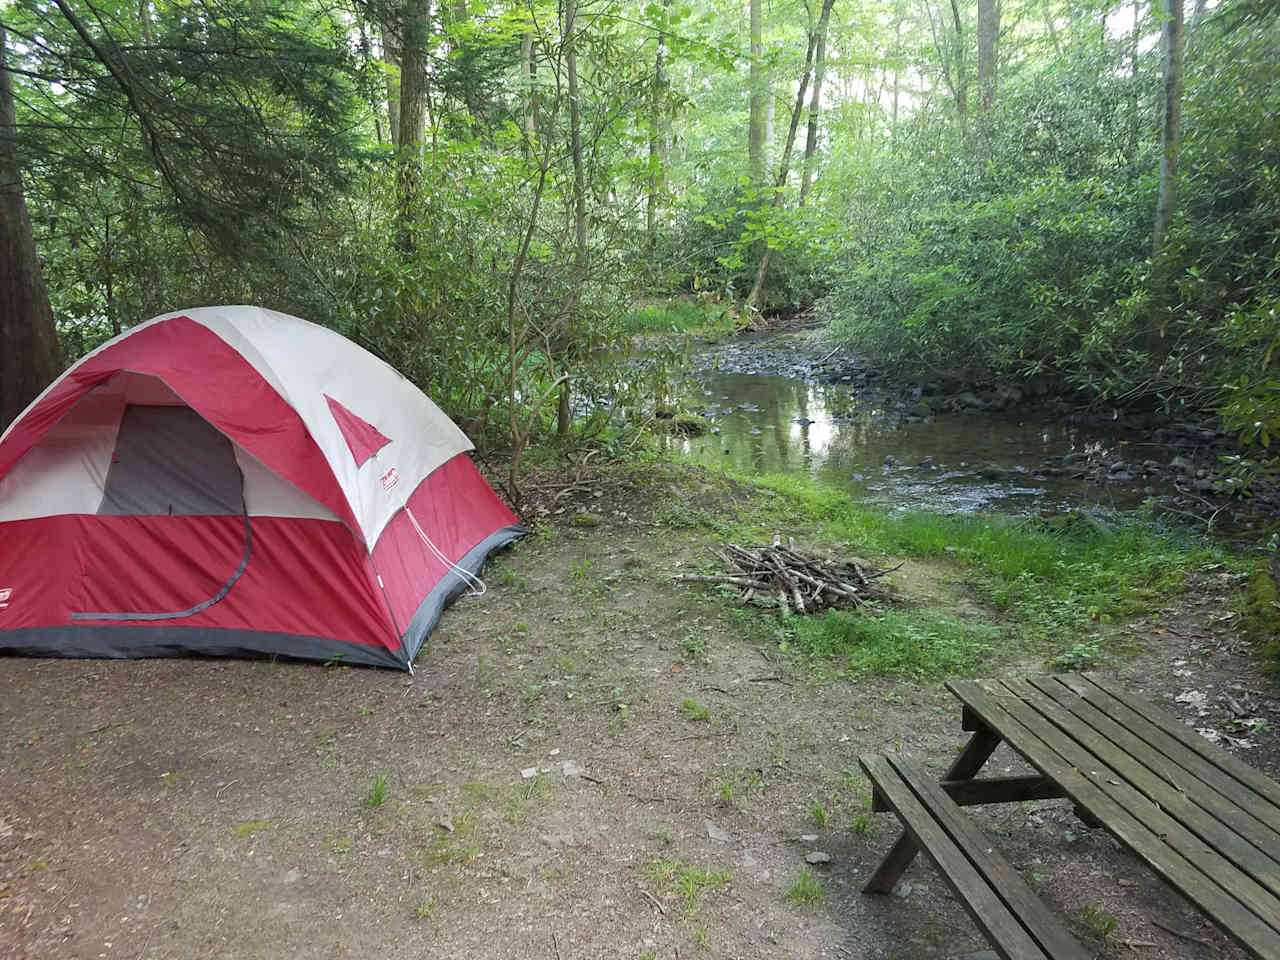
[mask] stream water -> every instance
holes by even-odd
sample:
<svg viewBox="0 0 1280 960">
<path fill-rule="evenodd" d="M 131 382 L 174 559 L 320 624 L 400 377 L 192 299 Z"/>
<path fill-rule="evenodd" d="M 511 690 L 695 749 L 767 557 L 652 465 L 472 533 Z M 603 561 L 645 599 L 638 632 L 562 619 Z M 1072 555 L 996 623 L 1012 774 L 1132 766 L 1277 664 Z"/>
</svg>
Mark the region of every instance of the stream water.
<svg viewBox="0 0 1280 960">
<path fill-rule="evenodd" d="M 683 454 L 703 462 L 725 464 L 744 472 L 802 474 L 845 489 L 869 502 L 955 513 L 985 509 L 1016 513 L 1086 507 L 1105 510 L 1133 508 L 1152 496 L 1183 504 L 1210 496 L 1212 458 L 1194 459 L 1196 438 L 1206 447 L 1202 428 L 1188 426 L 1183 436 L 1127 430 L 1102 423 L 1074 424 L 1038 408 L 1019 406 L 1004 412 L 972 409 L 921 415 L 920 390 L 884 383 L 854 360 L 824 364 L 805 352 L 806 340 L 793 336 L 711 346 L 696 353 L 683 390 L 683 406 L 708 418 L 710 430 L 697 436 L 672 436 L 669 442 Z"/>
</svg>

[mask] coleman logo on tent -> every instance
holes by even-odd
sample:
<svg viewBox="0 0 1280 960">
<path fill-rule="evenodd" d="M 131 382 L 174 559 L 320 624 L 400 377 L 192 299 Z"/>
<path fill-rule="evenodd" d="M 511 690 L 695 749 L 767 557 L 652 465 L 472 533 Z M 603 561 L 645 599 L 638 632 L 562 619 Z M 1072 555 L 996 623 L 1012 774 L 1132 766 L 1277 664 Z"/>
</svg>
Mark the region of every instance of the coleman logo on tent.
<svg viewBox="0 0 1280 960">
<path fill-rule="evenodd" d="M 7 607 L 12 594 L 12 588 L 0 588 L 0 609 L 8 608 Z"/>
<path fill-rule="evenodd" d="M 399 474 L 396 468 L 393 467 L 380 477 L 380 482 L 384 492 L 388 492 L 396 486 L 400 479 Z"/>
</svg>

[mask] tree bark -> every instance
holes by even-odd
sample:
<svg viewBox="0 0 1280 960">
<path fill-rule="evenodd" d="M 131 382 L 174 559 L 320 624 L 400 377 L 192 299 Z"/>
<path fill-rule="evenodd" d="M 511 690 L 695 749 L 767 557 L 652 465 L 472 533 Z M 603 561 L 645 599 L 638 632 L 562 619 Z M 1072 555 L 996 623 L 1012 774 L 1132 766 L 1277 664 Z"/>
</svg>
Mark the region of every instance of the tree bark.
<svg viewBox="0 0 1280 960">
<path fill-rule="evenodd" d="M 536 135 L 538 131 L 538 104 L 535 84 L 537 67 L 534 55 L 534 40 L 532 31 L 528 30 L 522 35 L 521 54 L 522 75 L 527 85 L 527 91 L 524 104 L 524 131 L 531 136 Z"/>
<path fill-rule="evenodd" d="M 984 113 L 990 112 L 995 105 L 997 92 L 997 49 L 999 33 L 1000 13 L 999 0 L 978 0 L 978 72 L 980 107 Z"/>
<path fill-rule="evenodd" d="M 1163 86 L 1161 129 L 1161 151 L 1158 198 L 1153 228 L 1152 252 L 1154 257 L 1159 257 L 1163 250 L 1167 233 L 1176 210 L 1176 186 L 1179 146 L 1181 106 L 1183 79 L 1184 28 L 1183 15 L 1183 0 L 1162 0 L 1163 12 L 1162 36 Z"/>
<path fill-rule="evenodd" d="M 400 88 L 401 46 L 399 29 L 392 23 L 388 22 L 381 24 L 383 54 L 384 62 L 392 69 L 388 71 L 386 78 L 386 95 L 389 131 L 391 144 L 398 147 L 400 143 Z"/>
<path fill-rule="evenodd" d="M 658 196 L 663 183 L 666 163 L 666 84 L 665 67 L 666 37 L 664 32 L 660 31 L 657 38 L 657 48 L 655 56 L 655 71 L 650 103 L 649 172 L 646 211 L 646 246 L 651 252 L 656 244 Z M 670 0 L 663 0 L 664 12 Z"/>
<path fill-rule="evenodd" d="M 61 367 L 60 353 L 52 311 L 36 249 L 21 182 L 21 170 L 16 141 L 16 120 L 12 89 L 12 77 L 8 70 L 5 31 L 0 25 L 0 345 L 0 433 L 58 374 Z"/>
<path fill-rule="evenodd" d="M 565 56 L 567 88 L 570 111 L 570 148 L 573 171 L 573 198 L 574 256 L 572 289 L 568 303 L 569 322 L 572 323 L 581 300 L 581 291 L 586 278 L 587 258 L 587 226 L 585 178 L 581 131 L 581 115 L 576 53 L 575 25 L 578 0 L 565 0 Z M 570 381 L 566 378 L 560 388 L 557 422 L 557 433 L 562 436 L 568 435 L 571 427 Z"/>
<path fill-rule="evenodd" d="M 762 25 L 762 0 L 749 0 L 750 36 L 748 145 L 748 158 L 750 178 L 753 185 L 763 185 L 765 178 L 764 141 L 766 87 L 763 60 Z"/>
<path fill-rule="evenodd" d="M 772 208 L 779 206 L 788 175 L 791 156 L 808 86 L 813 69 L 818 39 L 817 32 L 813 31 L 809 35 L 804 70 L 793 108 L 771 202 Z M 773 248 L 766 244 L 758 266 L 753 286 L 746 299 L 745 306 L 749 308 L 756 306 L 762 298 L 768 269 L 773 253 Z M 827 23 L 834 0 L 824 0 L 820 22 Z"/>
<path fill-rule="evenodd" d="M 399 157 L 398 184 L 399 229 L 398 244 L 402 250 L 408 251 L 414 246 L 412 224 L 416 220 L 420 191 L 423 137 L 425 127 L 427 88 L 426 63 L 428 35 L 428 0 L 405 0 L 402 9 L 402 33 L 399 124 L 397 145 Z"/>
<path fill-rule="evenodd" d="M 953 46 L 956 78 L 955 89 L 956 106 L 958 114 L 963 121 L 968 112 L 968 90 L 967 49 L 960 15 L 957 0 L 950 0 L 951 10 L 953 14 L 954 34 Z"/>
<path fill-rule="evenodd" d="M 835 0 L 824 0 L 820 20 L 818 24 L 814 65 L 814 79 L 808 117 L 808 125 L 801 186 L 798 204 L 803 207 L 813 182 L 816 170 L 816 158 L 821 110 L 821 96 L 825 74 L 825 47 L 830 15 Z M 896 87 L 895 89 L 895 121 L 896 119 Z"/>
</svg>

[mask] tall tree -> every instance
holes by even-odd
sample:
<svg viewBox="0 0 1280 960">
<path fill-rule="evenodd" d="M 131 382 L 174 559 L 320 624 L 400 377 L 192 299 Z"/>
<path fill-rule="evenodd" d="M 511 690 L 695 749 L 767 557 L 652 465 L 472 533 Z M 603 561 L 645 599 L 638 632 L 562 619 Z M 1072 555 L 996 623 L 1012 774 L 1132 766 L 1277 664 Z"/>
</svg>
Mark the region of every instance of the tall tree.
<svg viewBox="0 0 1280 960">
<path fill-rule="evenodd" d="M 1183 84 L 1184 36 L 1184 15 L 1183 0 L 1162 0 L 1162 36 L 1161 43 L 1163 82 L 1161 123 L 1161 149 L 1158 196 L 1153 229 L 1152 251 L 1154 256 L 1160 256 L 1177 206 L 1176 182 L 1177 176 Z"/>
<path fill-rule="evenodd" d="M 649 117 L 649 173 L 646 203 L 646 245 L 651 251 L 656 242 L 657 211 L 659 194 L 662 184 L 667 158 L 666 106 L 667 84 L 665 63 L 666 47 L 666 29 L 660 29 L 657 38 L 653 83 L 651 87 Z M 662 6 L 664 17 L 670 0 L 663 0 Z"/>
<path fill-rule="evenodd" d="M 782 193 L 789 174 L 790 162 L 800 118 L 804 107 L 805 97 L 813 70 L 816 51 L 819 44 L 820 31 L 825 32 L 835 0 L 824 0 L 818 26 L 810 25 L 804 68 L 792 111 L 788 130 L 770 204 L 773 209 L 781 205 Z M 767 243 L 758 265 L 753 285 L 745 301 L 747 308 L 755 307 L 762 302 L 767 273 L 774 251 L 773 245 Z"/>
<path fill-rule="evenodd" d="M 968 50 L 957 0 L 949 0 L 953 18 L 954 34 L 952 42 L 956 76 L 955 89 L 956 110 L 962 119 L 968 115 Z"/>
<path fill-rule="evenodd" d="M 11 77 L 6 52 L 6 30 L 0 24 L 0 345 L 0 433 L 57 375 L 61 365 L 53 315 L 36 250 L 22 185 Z"/>
<path fill-rule="evenodd" d="M 762 185 L 765 178 L 765 137 L 767 86 L 765 69 L 763 61 L 763 29 L 762 0 L 749 0 L 750 34 L 748 148 L 748 163 L 752 185 Z"/>
<path fill-rule="evenodd" d="M 401 35 L 399 114 L 397 150 L 399 166 L 398 177 L 399 231 L 398 241 L 402 250 L 410 250 L 413 245 L 412 223 L 417 219 L 420 188 L 423 138 L 425 129 L 427 89 L 427 49 L 429 38 L 429 0 L 405 0 L 401 9 L 400 29 Z"/>
<path fill-rule="evenodd" d="M 995 105 L 997 90 L 997 49 L 1000 27 L 1000 0 L 978 0 L 977 8 L 978 12 L 978 79 L 980 107 L 984 113 L 989 113 Z"/>
<path fill-rule="evenodd" d="M 570 136 L 570 150 L 573 172 L 573 207 L 574 251 L 572 284 L 567 311 L 569 324 L 573 323 L 580 302 L 587 271 L 587 230 L 586 195 L 579 82 L 577 66 L 576 36 L 577 0 L 565 0 L 564 33 L 566 81 L 569 104 Z M 566 379 L 560 389 L 557 419 L 557 430 L 560 435 L 568 435 L 571 425 L 571 382 Z"/>
<path fill-rule="evenodd" d="M 817 27 L 816 46 L 814 57 L 814 80 L 808 115 L 807 135 L 799 200 L 799 205 L 803 207 L 812 184 L 816 170 L 816 161 L 823 88 L 826 65 L 825 53 L 830 14 L 835 0 L 828 2 L 824 0 L 820 20 Z"/>
</svg>

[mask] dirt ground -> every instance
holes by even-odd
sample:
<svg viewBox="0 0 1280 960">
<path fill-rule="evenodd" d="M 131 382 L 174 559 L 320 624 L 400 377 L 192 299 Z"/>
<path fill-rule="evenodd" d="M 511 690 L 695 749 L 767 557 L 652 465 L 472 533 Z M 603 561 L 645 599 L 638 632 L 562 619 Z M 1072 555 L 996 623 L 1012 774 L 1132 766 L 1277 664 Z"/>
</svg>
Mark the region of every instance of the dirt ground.
<svg viewBox="0 0 1280 960">
<path fill-rule="evenodd" d="M 644 490 L 586 481 L 570 496 L 546 503 L 547 531 L 489 562 L 486 596 L 463 598 L 447 613 L 413 675 L 303 663 L 223 660 L 107 661 L 0 659 L 0 956 L 52 958 L 715 958 L 955 958 L 986 949 L 981 936 L 923 857 L 889 898 L 862 895 L 860 884 L 898 834 L 891 814 L 870 814 L 856 755 L 885 749 L 905 753 L 940 771 L 963 741 L 958 706 L 939 682 L 827 680 L 780 654 L 766 623 L 669 576 L 705 549 L 709 534 L 652 522 L 655 514 L 700 493 L 675 487 Z M 1241 956 L 1216 929 L 1103 834 L 1076 822 L 1065 800 L 977 811 L 998 847 L 1100 957 L 1163 960 Z M 1280 773 L 1280 686 L 1262 677 L 1223 616 L 1226 582 L 1209 570 L 1192 593 L 1159 617 L 1124 627 L 1134 655 L 1105 671 L 1230 745 L 1273 777 Z M 899 586 L 979 616 L 984 612 L 948 571 L 907 565 Z M 820 901 L 797 905 L 788 899 L 809 853 L 832 858 L 811 870 L 824 884 Z M 1038 671 L 1030 659 L 991 667 L 991 674 Z M 1241 715 L 1268 719 L 1270 727 L 1251 731 Z M 998 752 L 994 767 L 1016 769 L 1016 758 Z"/>
</svg>

